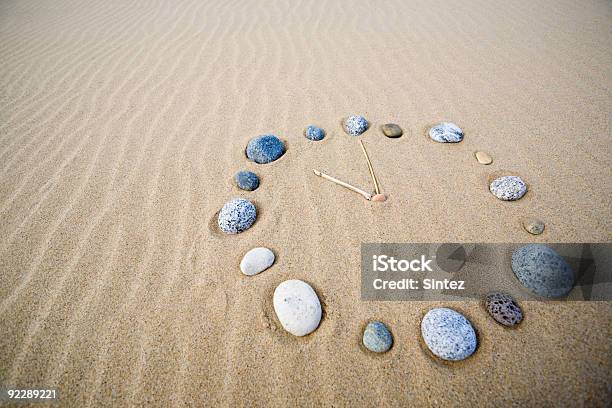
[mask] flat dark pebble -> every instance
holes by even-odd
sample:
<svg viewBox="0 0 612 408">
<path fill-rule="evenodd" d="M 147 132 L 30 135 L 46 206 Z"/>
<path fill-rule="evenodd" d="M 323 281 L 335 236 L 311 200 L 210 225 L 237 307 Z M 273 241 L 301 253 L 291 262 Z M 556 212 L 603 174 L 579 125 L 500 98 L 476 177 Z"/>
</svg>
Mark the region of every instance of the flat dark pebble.
<svg viewBox="0 0 612 408">
<path fill-rule="evenodd" d="M 402 136 L 403 132 L 401 128 L 398 125 L 390 123 L 388 124 L 382 125 L 381 129 L 384 135 L 390 138 L 398 138 Z"/>
</svg>

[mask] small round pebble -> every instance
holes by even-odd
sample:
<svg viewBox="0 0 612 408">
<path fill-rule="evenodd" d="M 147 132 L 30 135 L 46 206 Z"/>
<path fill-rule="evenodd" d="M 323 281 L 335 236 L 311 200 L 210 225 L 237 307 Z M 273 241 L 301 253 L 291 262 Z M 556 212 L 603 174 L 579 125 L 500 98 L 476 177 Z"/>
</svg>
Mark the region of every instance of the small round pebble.
<svg viewBox="0 0 612 408">
<path fill-rule="evenodd" d="M 485 301 L 486 309 L 493 319 L 503 325 L 511 327 L 518 325 L 523 320 L 523 315 L 520 307 L 510 295 L 499 292 L 488 294 Z"/>
<path fill-rule="evenodd" d="M 459 128 L 456 124 L 448 122 L 443 122 L 429 129 L 429 135 L 431 139 L 437 142 L 444 143 L 457 143 L 462 141 L 464 137 L 463 131 Z"/>
<path fill-rule="evenodd" d="M 523 221 L 523 226 L 525 230 L 531 234 L 535 235 L 539 235 L 543 233 L 545 226 L 544 222 L 538 219 L 534 218 L 528 218 L 524 220 Z"/>
<path fill-rule="evenodd" d="M 517 176 L 504 176 L 496 179 L 490 184 L 490 189 L 491 193 L 501 200 L 508 201 L 514 201 L 519 199 L 524 196 L 527 191 L 527 186 L 521 178 Z"/>
<path fill-rule="evenodd" d="M 322 129 L 314 125 L 310 125 L 306 128 L 305 133 L 305 137 L 313 141 L 319 141 L 325 138 L 325 131 Z"/>
<path fill-rule="evenodd" d="M 568 294 L 574 285 L 575 277 L 573 270 L 559 254 L 551 248 L 542 244 L 528 244 L 516 249 L 512 255 L 512 270 L 520 282 L 526 287 L 538 295 L 549 298 L 559 298 Z"/>
<path fill-rule="evenodd" d="M 275 257 L 274 253 L 270 249 L 263 247 L 258 247 L 250 250 L 245 254 L 240 264 L 240 269 L 243 274 L 249 276 L 257 275 L 270 267 L 274 263 Z"/>
<path fill-rule="evenodd" d="M 256 220 L 257 214 L 255 205 L 246 199 L 237 198 L 225 203 L 220 212 L 218 218 L 218 224 L 222 231 L 229 234 L 236 234 L 244 231 L 251 227 Z"/>
<path fill-rule="evenodd" d="M 369 125 L 368 121 L 362 116 L 353 115 L 348 117 L 345 121 L 344 126 L 345 132 L 353 136 L 357 136 L 362 134 L 368 129 Z"/>
<path fill-rule="evenodd" d="M 476 333 L 470 321 L 461 314 L 449 308 L 433 308 L 423 318 L 421 324 L 421 333 L 425 343 L 433 354 L 445 360 L 457 361 L 462 360 L 472 355 L 476 349 L 477 343 Z"/>
<path fill-rule="evenodd" d="M 363 344 L 370 351 L 378 353 L 383 353 L 389 350 L 393 343 L 392 335 L 384 323 L 377 321 L 369 323 L 364 331 L 363 338 Z"/>
<path fill-rule="evenodd" d="M 273 296 L 273 304 L 275 312 L 281 324 L 286 331 L 296 336 L 304 336 L 312 332 L 319 326 L 322 314 L 322 311 L 319 299 L 313 288 L 305 282 L 298 280 L 287 280 L 278 285 Z"/>
<path fill-rule="evenodd" d="M 491 156 L 487 153 L 482 151 L 475 152 L 475 156 L 477 160 L 480 164 L 487 165 L 491 164 L 493 160 L 492 160 Z"/>
<path fill-rule="evenodd" d="M 243 190 L 250 191 L 256 190 L 259 186 L 260 182 L 259 177 L 255 173 L 248 171 L 239 171 L 235 176 L 235 181 L 238 187 Z"/>
<path fill-rule="evenodd" d="M 390 138 L 398 138 L 402 136 L 403 132 L 401 128 L 396 124 L 388 123 L 390 124 L 383 124 L 381 128 L 384 135 Z"/>
<path fill-rule="evenodd" d="M 282 156 L 285 152 L 285 145 L 280 139 L 273 135 L 268 134 L 256 137 L 250 140 L 247 146 L 246 151 L 247 157 L 251 160 L 259 164 L 265 164 L 276 160 Z"/>
</svg>

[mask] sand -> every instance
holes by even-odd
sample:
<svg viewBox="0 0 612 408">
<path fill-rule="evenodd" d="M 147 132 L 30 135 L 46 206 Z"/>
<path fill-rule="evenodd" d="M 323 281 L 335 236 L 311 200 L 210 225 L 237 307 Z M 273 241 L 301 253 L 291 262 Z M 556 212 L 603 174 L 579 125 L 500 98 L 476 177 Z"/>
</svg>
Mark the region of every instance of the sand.
<svg viewBox="0 0 612 408">
<path fill-rule="evenodd" d="M 611 304 L 602 302 L 543 303 L 523 302 L 525 321 L 514 331 L 494 323 L 480 302 L 443 303 L 463 312 L 477 327 L 480 343 L 476 354 L 460 364 L 445 365 L 429 357 L 419 341 L 419 320 L 435 303 L 360 301 L 360 246 L 361 242 L 610 242 L 611 206 L 612 7 L 608 1 L 300 1 L 28 1 L 2 1 L 0 16 L 0 385 L 59 387 L 62 405 L 74 407 L 244 405 L 408 406 L 444 405 L 601 406 L 611 399 Z M 324 305 L 324 321 L 312 335 L 297 339 L 282 330 L 270 304 L 275 285 L 286 279 L 304 279 L 316 289 Z M 341 131 L 340 120 L 351 114 L 365 115 L 373 126 L 363 137 L 388 202 L 375 204 L 313 175 L 313 167 L 365 188 L 370 182 L 359 144 Z M 259 208 L 259 220 L 244 234 L 228 237 L 215 229 L 215 213 L 234 196 L 251 198 Z M 246 161 L 243 151 L 250 137 L 273 132 L 285 141 L 289 151 L 279 160 L 263 167 Z M 361 331 L 375 317 L 390 325 L 396 344 L 386 355 L 374 356 L 359 346 Z M 501 202 L 488 192 L 487 181 L 498 174 L 518 174 L 530 185 L 528 195 L 514 203 Z M 242 276 L 238 266 L 243 253 L 255 246 L 269 246 L 278 256 L 274 267 L 255 277 Z M 461 144 L 443 145 L 427 140 L 425 129 L 440 121 L 455 121 L 467 135 Z M 262 185 L 255 192 L 239 192 L 232 179 L 241 168 L 259 173 Z M 521 217 L 535 216 L 547 222 L 545 234 L 531 237 L 521 227 Z M 311 123 L 324 127 L 329 135 L 321 142 L 307 141 L 302 130 Z M 399 139 L 384 138 L 378 126 L 388 122 L 398 123 L 406 133 Z M 473 158 L 478 149 L 488 152 L 495 160 L 487 167 Z"/>
</svg>

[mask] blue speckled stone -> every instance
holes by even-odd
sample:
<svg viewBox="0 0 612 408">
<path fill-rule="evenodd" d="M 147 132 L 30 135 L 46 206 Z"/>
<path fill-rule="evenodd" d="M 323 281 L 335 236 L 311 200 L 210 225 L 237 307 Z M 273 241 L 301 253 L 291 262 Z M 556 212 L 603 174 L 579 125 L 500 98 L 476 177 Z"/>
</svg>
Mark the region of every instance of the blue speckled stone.
<svg viewBox="0 0 612 408">
<path fill-rule="evenodd" d="M 434 308 L 427 313 L 422 320 L 421 325 L 421 334 L 427 346 L 433 354 L 445 360 L 457 361 L 462 360 L 472 355 L 476 349 L 477 343 L 476 333 L 470 321 L 461 314 L 449 308 Z"/>
<path fill-rule="evenodd" d="M 282 156 L 285 152 L 285 146 L 283 142 L 274 135 L 262 135 L 250 140 L 247 146 L 246 151 L 247 157 L 251 160 L 259 164 L 265 164 L 276 160 Z"/>
<path fill-rule="evenodd" d="M 391 334 L 387 327 L 381 322 L 375 321 L 369 323 L 366 328 L 363 335 L 363 344 L 370 351 L 378 353 L 383 353 L 389 350 L 394 342 Z"/>
<path fill-rule="evenodd" d="M 508 201 L 514 201 L 519 199 L 524 196 L 527 191 L 527 186 L 521 178 L 517 176 L 504 176 L 496 179 L 490 184 L 490 189 L 491 193 L 501 200 Z"/>
<path fill-rule="evenodd" d="M 250 191 L 257 189 L 260 183 L 259 178 L 255 173 L 248 171 L 239 171 L 235 176 L 235 180 L 238 187 L 243 190 Z"/>
<path fill-rule="evenodd" d="M 305 137 L 313 141 L 319 141 L 325 138 L 325 131 L 322 129 L 314 125 L 309 125 L 305 131 Z"/>
<path fill-rule="evenodd" d="M 448 122 L 443 122 L 429 129 L 429 135 L 431 139 L 437 142 L 444 143 L 457 143 L 462 141 L 464 137 L 463 131 L 459 128 L 456 124 Z"/>
<path fill-rule="evenodd" d="M 574 284 L 575 276 L 571 268 L 561 256 L 548 246 L 540 244 L 528 244 L 515 250 L 512 256 L 512 270 L 520 282 L 526 287 L 535 293 L 548 298 L 558 298 L 567 295 L 571 290 Z"/>
<path fill-rule="evenodd" d="M 257 214 L 255 205 L 246 199 L 237 198 L 225 203 L 220 212 L 218 218 L 218 224 L 222 231 L 229 234 L 236 234 L 244 231 L 252 226 L 256 219 Z"/>
<path fill-rule="evenodd" d="M 357 136 L 363 133 L 368 129 L 369 125 L 368 121 L 362 116 L 353 115 L 348 117 L 345 121 L 344 126 L 346 133 L 347 133 L 353 136 Z"/>
</svg>

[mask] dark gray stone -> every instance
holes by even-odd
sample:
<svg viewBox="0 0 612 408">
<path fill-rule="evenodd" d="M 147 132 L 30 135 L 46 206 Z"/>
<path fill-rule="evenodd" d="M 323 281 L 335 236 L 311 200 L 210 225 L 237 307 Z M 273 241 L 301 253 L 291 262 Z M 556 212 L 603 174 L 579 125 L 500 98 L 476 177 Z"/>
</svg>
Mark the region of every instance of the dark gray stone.
<svg viewBox="0 0 612 408">
<path fill-rule="evenodd" d="M 235 180 L 237 185 L 240 189 L 248 191 L 252 191 L 258 188 L 260 183 L 259 177 L 255 173 L 248 171 L 239 171 L 235 176 Z"/>
<path fill-rule="evenodd" d="M 247 157 L 251 160 L 259 164 L 265 164 L 276 160 L 282 156 L 285 152 L 285 146 L 283 142 L 274 135 L 262 135 L 250 140 L 247 146 L 246 151 Z"/>
</svg>

